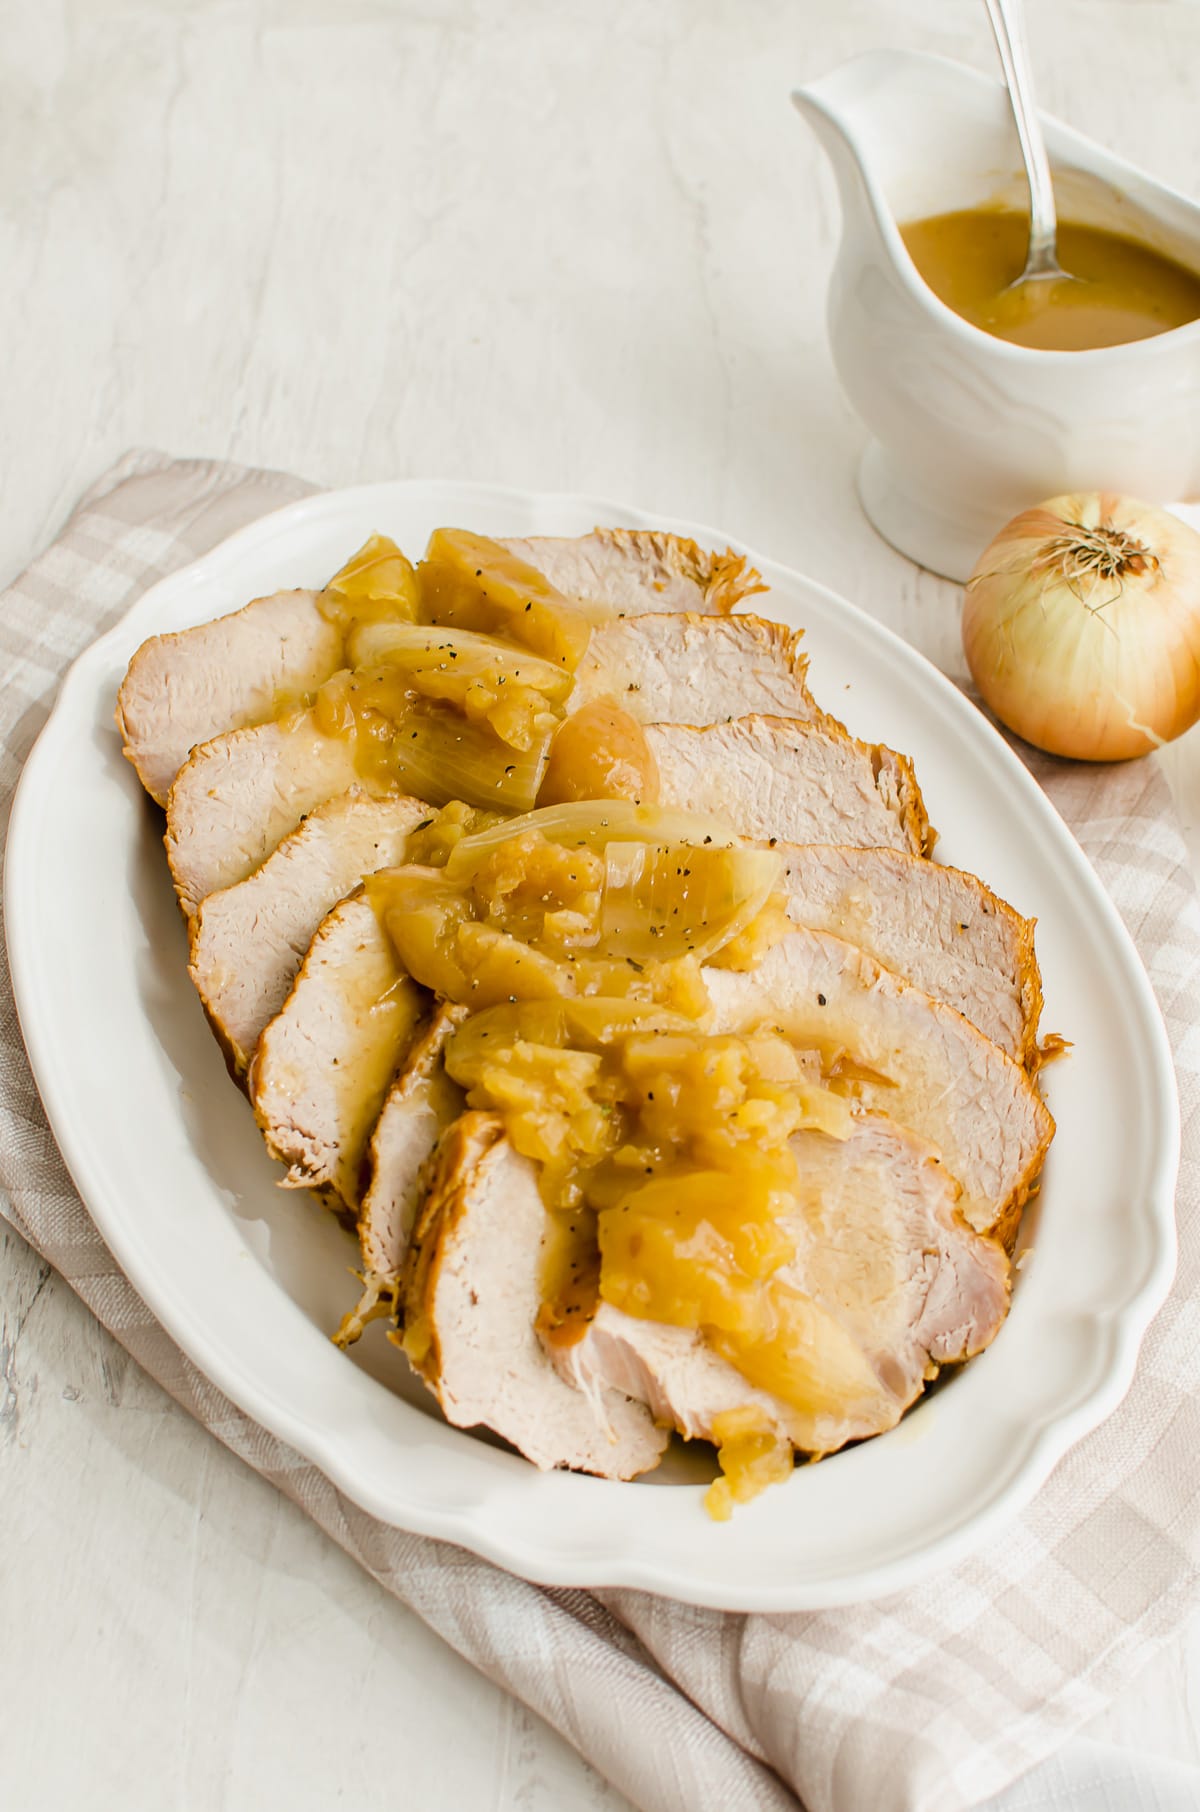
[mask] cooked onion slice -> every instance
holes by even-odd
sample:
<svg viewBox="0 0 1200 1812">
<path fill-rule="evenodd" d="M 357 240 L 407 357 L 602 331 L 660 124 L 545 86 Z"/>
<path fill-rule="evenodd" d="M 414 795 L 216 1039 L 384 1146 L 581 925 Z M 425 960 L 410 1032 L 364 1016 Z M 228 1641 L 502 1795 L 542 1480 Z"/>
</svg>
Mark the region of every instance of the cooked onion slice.
<svg viewBox="0 0 1200 1812">
<path fill-rule="evenodd" d="M 482 860 L 507 839 L 535 830 L 552 842 L 602 850 L 612 841 L 637 841 L 719 847 L 735 843 L 734 833 L 721 820 L 695 813 L 610 801 L 584 801 L 540 808 L 461 840 L 447 864 L 447 876 L 459 882 L 467 880 Z"/>
<path fill-rule="evenodd" d="M 355 627 L 347 644 L 352 666 L 369 667 L 384 663 L 412 676 L 442 675 L 455 687 L 478 681 L 494 688 L 519 685 L 538 692 L 555 704 L 564 703 L 572 687 L 571 677 L 557 666 L 524 648 L 511 646 L 491 636 L 465 630 L 397 621 L 374 621 Z M 453 697 L 455 693 L 447 690 L 442 696 Z"/>
<path fill-rule="evenodd" d="M 398 785 L 415 797 L 439 806 L 458 799 L 475 806 L 520 813 L 527 811 L 535 800 L 546 761 L 551 731 L 533 735 L 529 748 L 517 749 L 503 742 L 487 723 L 473 723 L 453 712 L 436 710 L 426 713 L 415 711 L 396 725 L 395 734 L 387 745 L 386 766 Z"/>
<path fill-rule="evenodd" d="M 505 744 L 525 751 L 559 727 L 562 704 L 571 688 L 570 676 L 525 649 L 508 647 L 492 638 L 472 632 L 399 622 L 374 622 L 353 628 L 347 639 L 348 656 L 364 684 L 384 698 L 418 695 L 453 707 L 471 722 L 487 722 Z"/>
<path fill-rule="evenodd" d="M 669 843 L 610 841 L 605 848 L 606 871 L 602 899 L 599 955 L 641 961 L 667 961 L 689 953 L 703 960 L 742 932 L 763 908 L 779 880 L 780 860 L 772 850 Z"/>
</svg>

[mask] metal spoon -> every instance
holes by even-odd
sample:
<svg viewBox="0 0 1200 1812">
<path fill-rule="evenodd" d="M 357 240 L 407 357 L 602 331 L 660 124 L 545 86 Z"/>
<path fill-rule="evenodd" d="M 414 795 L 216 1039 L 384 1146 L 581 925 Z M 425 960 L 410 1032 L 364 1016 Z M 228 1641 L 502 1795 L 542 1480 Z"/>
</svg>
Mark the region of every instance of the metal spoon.
<svg viewBox="0 0 1200 1812">
<path fill-rule="evenodd" d="M 1026 171 L 1030 198 L 1030 235 L 1025 267 L 1011 289 L 1031 280 L 1067 277 L 1056 257 L 1057 220 L 1049 162 L 1033 96 L 1033 86 L 1025 34 L 1023 0 L 986 0 L 988 13 L 1000 55 Z"/>
</svg>

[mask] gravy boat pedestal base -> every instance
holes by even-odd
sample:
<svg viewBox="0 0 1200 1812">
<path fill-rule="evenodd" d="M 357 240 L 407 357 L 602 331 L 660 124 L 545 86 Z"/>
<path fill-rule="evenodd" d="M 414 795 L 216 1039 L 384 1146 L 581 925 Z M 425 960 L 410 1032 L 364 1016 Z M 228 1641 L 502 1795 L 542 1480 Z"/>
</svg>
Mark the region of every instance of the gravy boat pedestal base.
<svg viewBox="0 0 1200 1812">
<path fill-rule="evenodd" d="M 880 537 L 906 558 L 942 577 L 962 584 L 969 576 L 979 556 L 1000 527 L 993 510 L 949 505 L 939 508 L 936 500 L 913 491 L 905 482 L 903 470 L 878 441 L 872 440 L 862 454 L 857 473 L 857 490 L 863 512 Z"/>
</svg>

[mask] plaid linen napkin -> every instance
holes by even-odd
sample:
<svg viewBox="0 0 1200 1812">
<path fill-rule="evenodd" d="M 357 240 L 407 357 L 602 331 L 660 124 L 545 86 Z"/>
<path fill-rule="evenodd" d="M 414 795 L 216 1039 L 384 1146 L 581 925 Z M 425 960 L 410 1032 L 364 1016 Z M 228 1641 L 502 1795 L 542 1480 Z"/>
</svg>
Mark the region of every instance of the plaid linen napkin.
<svg viewBox="0 0 1200 1812">
<path fill-rule="evenodd" d="M 1034 771 L 1088 855 L 1139 947 L 1167 1021 L 1184 1110 L 1177 1285 L 1147 1338 L 1134 1387 L 1117 1413 L 1068 1456 L 1000 1545 L 902 1596 L 838 1611 L 773 1616 L 714 1613 L 628 1591 L 542 1590 L 447 1544 L 395 1531 L 360 1511 L 314 1466 L 244 1416 L 185 1359 L 116 1267 L 74 1189 L 44 1119 L 16 1021 L 6 955 L 0 955 L 0 1213 L 58 1270 L 135 1359 L 220 1440 L 306 1510 L 350 1554 L 478 1668 L 539 1712 L 644 1812 L 864 1812 L 960 1812 L 1012 1782 L 1106 1704 L 1200 1604 L 1200 943 L 1200 914 L 1164 780 L 1150 761 L 1096 769 L 1038 760 Z M 139 452 L 123 459 L 84 498 L 61 535 L 0 600 L 0 821 L 5 835 L 16 781 L 69 662 L 149 585 L 264 513 L 313 489 L 284 475 Z"/>
</svg>

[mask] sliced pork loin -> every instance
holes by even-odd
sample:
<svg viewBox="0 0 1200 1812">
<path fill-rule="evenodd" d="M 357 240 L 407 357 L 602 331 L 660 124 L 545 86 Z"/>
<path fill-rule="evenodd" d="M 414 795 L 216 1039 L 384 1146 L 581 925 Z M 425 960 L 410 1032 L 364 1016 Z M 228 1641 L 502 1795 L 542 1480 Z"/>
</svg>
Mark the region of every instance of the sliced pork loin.
<svg viewBox="0 0 1200 1812">
<path fill-rule="evenodd" d="M 658 766 L 662 801 L 679 808 L 718 815 L 744 836 L 802 843 L 829 843 L 898 849 L 917 855 L 928 854 L 934 839 L 910 759 L 889 749 L 856 741 L 831 720 L 816 723 L 759 714 L 699 727 L 662 723 L 647 727 L 647 739 Z M 714 674 L 709 690 L 716 690 L 720 679 Z"/>
<path fill-rule="evenodd" d="M 357 1228 L 363 1260 L 360 1301 L 344 1317 L 333 1339 L 344 1348 L 358 1339 L 371 1319 L 398 1313 L 402 1271 L 418 1206 L 425 1192 L 427 1171 L 441 1136 L 465 1110 L 465 1095 L 444 1070 L 443 1055 L 451 1031 L 466 1018 L 469 1009 L 441 1001 L 414 1041 L 391 1086 L 370 1139 L 366 1162 L 367 1186 L 360 1206 Z"/>
<path fill-rule="evenodd" d="M 504 1438 L 542 1470 L 565 1466 L 615 1479 L 629 1479 L 656 1466 L 669 1439 L 642 1404 L 615 1390 L 585 1395 L 560 1378 L 533 1329 L 541 1301 L 542 1247 L 547 1218 L 538 1191 L 534 1166 L 511 1149 L 498 1118 L 470 1112 L 455 1122 L 438 1147 L 410 1247 L 404 1282 L 405 1349 L 451 1423 L 464 1428 L 483 1426 Z"/>
<path fill-rule="evenodd" d="M 322 735 L 309 712 L 285 721 L 273 721 L 218 736 L 196 750 L 178 774 L 167 801 L 167 851 L 181 905 L 189 919 L 209 893 L 232 886 L 252 874 L 304 814 L 354 784 L 376 785 L 357 774 L 353 750 L 347 739 Z M 721 691 L 708 707 L 721 715 L 775 703 L 809 717 L 817 712 L 806 690 L 796 635 L 757 619 L 733 620 L 670 615 L 598 626 L 581 677 L 581 703 L 614 690 L 622 704 L 637 699 L 635 714 L 645 721 L 669 721 L 675 713 L 695 714 L 705 708 L 699 663 L 709 634 L 720 637 Z"/>
<path fill-rule="evenodd" d="M 830 722 L 816 724 L 765 716 L 751 716 L 704 728 L 658 723 L 646 732 L 660 772 L 662 803 L 720 816 L 746 836 L 889 847 L 920 854 L 932 837 L 911 764 L 905 757 L 855 741 Z M 272 722 L 216 738 L 196 750 L 177 778 L 168 798 L 166 848 L 180 904 L 189 918 L 208 893 L 233 885 L 254 871 L 303 816 L 359 780 L 350 742 L 322 734 L 307 713 L 285 723 Z"/>
<path fill-rule="evenodd" d="M 275 713 L 281 694 L 298 703 L 343 664 L 343 634 L 319 612 L 319 593 L 295 589 L 260 598 L 229 615 L 181 632 L 153 637 L 137 649 L 118 694 L 117 721 L 126 751 L 148 793 L 163 805 L 173 781 L 192 748 L 225 731 L 264 721 Z"/>
<path fill-rule="evenodd" d="M 361 889 L 335 907 L 320 924 L 285 1005 L 260 1036 L 248 1075 L 248 1092 L 269 1151 L 287 1167 L 286 1187 L 328 1186 L 355 1213 L 363 1196 L 365 1158 L 370 1137 L 394 1077 L 431 1009 L 431 997 L 405 974 Z"/>
<path fill-rule="evenodd" d="M 887 967 L 961 1013 L 1018 1062 L 1035 1065 L 1041 1000 L 1040 974 L 1034 950 L 1034 921 L 1022 917 L 972 875 L 897 851 L 811 845 L 782 847 L 789 915 L 798 925 L 830 933 L 857 945 Z"/>
<path fill-rule="evenodd" d="M 1022 918 L 973 876 L 893 851 L 812 845 L 781 846 L 789 911 L 796 922 L 853 941 L 895 972 L 961 1012 L 1011 1055 L 1024 1062 L 1035 1055 L 1041 984 L 1033 946 L 1034 922 Z M 282 1005 L 308 943 L 325 913 L 370 871 L 401 861 L 408 832 L 427 815 L 428 807 L 399 795 L 377 799 L 355 788 L 316 808 L 247 880 L 206 897 L 192 922 L 191 974 L 235 1075 L 243 1072 L 265 1023 Z"/>
<path fill-rule="evenodd" d="M 189 917 L 208 894 L 246 879 L 304 814 L 358 779 L 352 749 L 344 737 L 323 736 L 307 712 L 284 721 L 273 721 L 212 738 L 187 761 L 167 799 L 167 849 L 181 904 Z M 787 709 L 800 719 L 820 716 L 805 686 L 805 665 L 796 634 L 759 618 L 648 616 L 597 627 L 578 680 L 578 704 L 611 694 L 644 723 L 694 716 L 707 708 L 722 718 L 765 707 Z M 721 696 L 704 697 L 719 673 Z"/>
<path fill-rule="evenodd" d="M 259 599 L 228 615 L 190 629 L 149 639 L 134 655 L 118 696 L 117 721 L 127 754 L 148 792 L 162 805 L 192 749 L 222 733 L 267 721 L 278 714 L 281 700 L 296 706 L 344 664 L 343 633 L 321 613 L 319 592 L 295 590 Z M 505 542 L 560 588 L 606 614 L 652 611 L 727 612 L 745 596 L 764 588 L 741 556 L 706 554 L 692 542 L 668 534 L 603 530 L 579 539 Z"/>
<path fill-rule="evenodd" d="M 711 1438 L 715 1416 L 745 1405 L 757 1406 L 773 1427 L 806 1453 L 825 1453 L 892 1427 L 941 1365 L 970 1357 L 992 1341 L 1008 1310 L 1008 1263 L 1000 1246 L 971 1232 L 956 1212 L 956 1189 L 932 1146 L 883 1116 L 868 1115 L 856 1120 L 849 1139 L 841 1143 L 818 1132 L 799 1133 L 792 1141 L 801 1180 L 801 1198 L 784 1224 L 796 1243 L 796 1257 L 778 1274 L 835 1324 L 834 1340 L 849 1339 L 847 1354 L 862 1365 L 862 1377 L 840 1402 L 836 1392 L 821 1402 L 822 1371 L 816 1367 L 810 1408 L 803 1410 L 751 1385 L 695 1331 L 633 1317 L 603 1302 L 575 1340 L 543 1327 L 543 1339 L 560 1375 L 587 1395 L 617 1390 L 635 1397 L 689 1438 Z"/>
<path fill-rule="evenodd" d="M 794 1044 L 819 1050 L 832 1073 L 842 1075 L 863 1108 L 885 1113 L 934 1144 L 962 1190 L 961 1213 L 976 1232 L 994 1232 L 1008 1244 L 1014 1237 L 1022 1206 L 1038 1174 L 1055 1127 L 1027 1072 L 960 1014 L 893 974 L 856 946 L 828 934 L 796 928 L 771 949 L 751 973 L 706 969 L 717 1031 L 738 1031 L 761 1025 L 777 1026 Z"/>
<path fill-rule="evenodd" d="M 693 721 L 698 713 L 710 712 L 715 720 L 755 711 L 775 711 L 813 720 L 821 717 L 803 682 L 806 663 L 798 648 L 800 635 L 758 618 L 724 618 L 674 614 L 615 620 L 595 627 L 569 704 L 572 710 L 601 696 L 614 696 L 639 722 Z M 314 804 L 314 788 L 302 778 L 315 761 L 318 774 L 328 765 L 341 786 L 349 785 L 355 767 L 343 738 L 331 749 L 308 714 L 277 722 L 269 704 L 255 718 L 246 707 L 229 713 L 229 720 L 196 736 L 194 718 L 183 725 L 176 748 L 157 757 L 163 770 L 172 764 L 168 790 L 196 745 L 205 745 L 203 770 L 180 786 L 181 801 L 173 806 L 165 789 L 172 829 L 167 844 L 172 856 L 180 844 L 180 863 L 200 862 L 203 869 L 186 889 L 189 903 L 212 891 L 211 853 L 191 853 L 193 838 L 176 828 L 191 821 L 195 798 L 258 786 L 270 800 L 275 750 L 286 748 L 303 797 Z M 197 663 L 213 663 L 210 649 L 180 646 L 173 657 L 180 677 L 172 682 L 172 691 L 195 683 Z M 225 745 L 223 733 L 258 726 L 260 739 Z M 259 842 L 236 855 L 239 862 L 262 860 Z M 314 602 L 295 606 L 323 624 Z M 222 871 L 221 887 L 243 876 Z M 132 759 L 142 760 L 135 743 L 126 747 Z M 310 601 L 313 593 L 281 594 Z M 163 640 L 186 644 L 187 635 Z"/>
<path fill-rule="evenodd" d="M 466 1107 L 464 1093 L 444 1071 L 443 1057 L 449 1037 L 468 1015 L 468 1008 L 444 1001 L 437 1005 L 392 1085 L 371 1137 L 368 1154 L 368 1187 L 363 1200 L 359 1228 L 364 1264 L 369 1274 L 394 1280 L 399 1276 L 411 1234 L 422 1172 L 441 1136 Z"/>
<path fill-rule="evenodd" d="M 562 594 L 622 615 L 681 611 L 727 614 L 748 596 L 767 589 L 756 570 L 748 566 L 745 557 L 727 549 L 723 555 L 701 549 L 693 540 L 660 531 L 597 528 L 590 535 L 569 539 L 545 538 L 505 539 L 503 545 L 541 572 Z"/>
<path fill-rule="evenodd" d="M 430 815 L 428 805 L 403 796 L 375 799 L 355 788 L 316 808 L 248 879 L 205 897 L 191 923 L 189 971 L 235 1078 L 243 1075 L 265 1026 L 282 1008 L 311 941 L 325 915 L 376 869 L 402 862 L 409 833 Z"/>
<path fill-rule="evenodd" d="M 218 736 L 197 749 L 176 778 L 167 800 L 166 850 L 180 905 L 190 919 L 207 895 L 236 884 L 254 872 L 310 811 L 357 785 L 370 786 L 357 771 L 352 742 L 320 733 L 308 712 L 286 722 L 270 722 Z"/>
<path fill-rule="evenodd" d="M 808 662 L 800 650 L 802 634 L 763 618 L 746 615 L 731 618 L 675 613 L 632 616 L 597 626 L 578 670 L 567 706 L 568 714 L 600 697 L 614 698 L 626 712 L 644 724 L 715 722 L 756 712 L 816 721 L 823 718 L 804 681 Z"/>
</svg>

